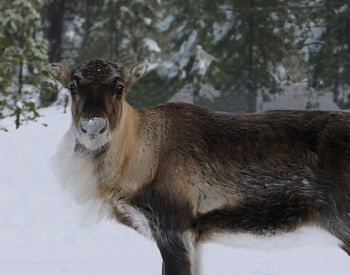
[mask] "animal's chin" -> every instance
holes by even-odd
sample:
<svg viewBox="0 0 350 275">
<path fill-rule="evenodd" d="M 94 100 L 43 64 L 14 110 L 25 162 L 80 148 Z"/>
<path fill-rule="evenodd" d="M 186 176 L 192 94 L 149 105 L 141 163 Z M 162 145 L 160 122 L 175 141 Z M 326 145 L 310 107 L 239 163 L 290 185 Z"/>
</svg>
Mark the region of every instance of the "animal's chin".
<svg viewBox="0 0 350 275">
<path fill-rule="evenodd" d="M 94 152 L 98 152 L 104 150 L 108 145 L 110 141 L 108 137 L 108 136 L 103 137 L 90 140 L 89 138 L 80 136 L 81 137 L 77 137 L 77 145 L 79 145 L 83 147 L 86 151 Z"/>
<path fill-rule="evenodd" d="M 89 146 L 83 145 L 88 151 L 93 152 L 98 152 L 102 151 L 107 147 L 109 143 L 102 143 L 104 144 L 100 144 L 88 147 Z"/>
</svg>

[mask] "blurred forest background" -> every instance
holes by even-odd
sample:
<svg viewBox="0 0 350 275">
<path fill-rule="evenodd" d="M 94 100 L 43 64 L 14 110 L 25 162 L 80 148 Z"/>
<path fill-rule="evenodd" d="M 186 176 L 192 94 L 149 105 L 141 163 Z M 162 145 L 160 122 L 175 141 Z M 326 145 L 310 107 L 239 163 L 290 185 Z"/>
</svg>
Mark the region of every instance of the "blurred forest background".
<svg viewBox="0 0 350 275">
<path fill-rule="evenodd" d="M 137 83 L 128 97 L 128 102 L 137 107 L 146 107 L 166 102 L 179 100 L 198 104 L 224 112 L 256 112 L 274 108 L 297 108 L 302 109 L 321 108 L 350 109 L 350 0 L 146 0 L 84 0 L 1 0 L 0 7 L 0 119 L 10 119 L 18 127 L 22 123 L 36 118 L 39 114 L 36 109 L 54 104 L 64 104 L 65 92 L 48 75 L 45 67 L 48 62 L 62 62 L 68 65 L 74 65 L 95 58 L 107 59 L 130 65 L 145 60 L 149 65 L 149 73 Z"/>
</svg>

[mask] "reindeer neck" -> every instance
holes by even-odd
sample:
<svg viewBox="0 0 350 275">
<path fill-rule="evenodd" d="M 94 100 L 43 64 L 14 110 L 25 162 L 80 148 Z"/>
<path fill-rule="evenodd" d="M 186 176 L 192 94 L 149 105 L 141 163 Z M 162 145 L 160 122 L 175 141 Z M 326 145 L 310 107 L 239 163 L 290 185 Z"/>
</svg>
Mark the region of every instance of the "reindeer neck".
<svg viewBox="0 0 350 275">
<path fill-rule="evenodd" d="M 96 168 L 99 175 L 99 185 L 106 191 L 105 189 L 114 190 L 119 190 L 120 195 L 125 195 L 134 192 L 141 184 L 140 179 L 144 177 L 144 173 L 140 174 L 141 171 L 139 167 L 142 165 L 142 157 L 140 153 L 142 150 L 142 143 L 139 134 L 140 130 L 139 127 L 140 121 L 138 112 L 125 102 L 122 118 L 120 124 L 113 137 L 112 142 L 109 146 L 104 156 L 100 158 L 99 164 Z"/>
</svg>

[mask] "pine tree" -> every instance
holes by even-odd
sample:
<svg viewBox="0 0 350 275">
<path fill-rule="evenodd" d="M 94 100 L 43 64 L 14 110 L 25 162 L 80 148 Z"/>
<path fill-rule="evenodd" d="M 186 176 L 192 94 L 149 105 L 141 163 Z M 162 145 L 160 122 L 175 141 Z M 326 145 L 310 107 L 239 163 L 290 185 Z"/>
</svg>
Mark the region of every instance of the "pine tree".
<svg viewBox="0 0 350 275">
<path fill-rule="evenodd" d="M 161 49 L 158 45 L 161 39 L 158 27 L 160 23 L 162 15 L 162 10 L 159 1 L 155 0 L 148 1 L 128 0 L 112 1 L 114 0 L 94 1 L 89 0 L 78 4 L 76 9 L 79 16 L 80 20 L 73 20 L 73 26 L 74 40 L 68 41 L 66 39 L 65 43 L 78 44 L 79 48 L 76 55 L 73 58 L 75 63 L 80 63 L 90 59 L 101 58 L 115 61 L 125 65 L 130 66 L 138 62 L 146 62 L 150 64 L 149 74 L 133 87 L 133 92 L 128 94 L 128 99 L 130 103 L 138 107 L 152 105 L 166 101 L 167 97 L 161 92 L 162 88 L 166 86 L 167 81 L 161 78 L 153 68 L 157 64 L 162 62 L 161 55 Z"/>
<path fill-rule="evenodd" d="M 135 0 L 130 1 L 124 0 L 115 1 L 111 0 L 106 0 L 102 1 L 87 1 L 77 6 L 81 17 L 81 23 L 80 28 L 76 27 L 76 34 L 81 41 L 80 46 L 79 53 L 76 57 L 76 61 L 83 61 L 93 58 L 102 58 L 109 59 L 123 63 L 131 63 L 149 58 L 150 53 L 148 40 L 144 38 L 156 40 L 157 32 L 156 25 L 158 21 L 158 17 L 159 3 L 155 0 L 142 2 Z"/>
<path fill-rule="evenodd" d="M 194 102 L 226 111 L 255 111 L 257 93 L 261 91 L 268 93 L 279 91 L 279 87 L 274 77 L 275 70 L 284 59 L 291 54 L 297 54 L 296 50 L 302 43 L 302 39 L 296 41 L 295 36 L 297 32 L 301 37 L 299 8 L 303 1 L 299 1 L 286 3 L 282 0 L 252 0 L 244 1 L 234 0 L 228 1 L 180 0 L 168 1 L 166 6 L 167 16 L 164 22 L 163 34 L 167 37 L 163 41 L 169 58 L 163 69 L 163 75 L 173 79 L 173 90 L 188 89 L 193 94 Z M 221 98 L 206 98 L 208 91 L 214 94 L 219 94 Z"/>
<path fill-rule="evenodd" d="M 224 111 L 256 111 L 256 103 L 258 98 L 270 99 L 271 95 L 296 82 L 302 82 L 305 87 L 309 84 L 316 88 L 331 87 L 337 92 L 348 83 L 348 55 L 349 9 L 344 0 L 290 0 L 223 0 L 211 1 L 199 0 L 141 1 L 137 0 L 69 1 L 50 0 L 48 4 L 56 5 L 64 3 L 64 14 L 61 14 L 63 33 L 61 45 L 61 57 L 68 65 L 81 63 L 94 58 L 103 58 L 112 60 L 128 65 L 141 61 L 150 63 L 150 72 L 133 88 L 133 92 L 128 94 L 128 100 L 137 107 L 146 107 L 167 101 L 182 93 L 188 97 L 188 101 Z"/>
<path fill-rule="evenodd" d="M 325 0 L 320 3 L 314 15 L 318 23 L 315 27 L 314 36 L 318 36 L 312 42 L 315 44 L 309 49 L 310 55 L 309 67 L 310 77 L 310 85 L 319 90 L 328 90 L 333 91 L 335 101 L 341 108 L 349 108 L 350 104 L 349 100 L 350 94 L 349 90 L 350 84 L 350 11 L 349 1 L 344 0 Z"/>
<path fill-rule="evenodd" d="M 40 10 L 43 4 L 42 0 L 34 0 L 30 1 L 22 0 L 13 1 L 7 0 L 2 5 L 1 9 L 0 24 L 0 57 L 1 61 L 0 66 L 0 77 L 2 80 L 0 89 L 1 100 L 0 113 L 2 117 L 9 116 L 15 116 L 16 129 L 24 121 L 34 119 L 38 116 L 37 108 L 38 102 L 38 97 L 40 89 L 53 89 L 55 86 L 48 77 L 45 68 L 47 61 L 47 42 L 43 37 L 41 29 Z"/>
</svg>

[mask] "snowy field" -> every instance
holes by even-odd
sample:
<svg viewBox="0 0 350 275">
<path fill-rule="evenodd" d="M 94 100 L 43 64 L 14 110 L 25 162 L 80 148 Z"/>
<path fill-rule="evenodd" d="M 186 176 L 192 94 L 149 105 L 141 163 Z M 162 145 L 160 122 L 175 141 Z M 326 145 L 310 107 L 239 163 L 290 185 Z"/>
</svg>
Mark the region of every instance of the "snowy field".
<svg viewBox="0 0 350 275">
<path fill-rule="evenodd" d="M 22 127 L 18 130 L 6 133 L 0 130 L 0 274 L 36 274 L 100 274 L 141 275 L 161 273 L 161 258 L 155 244 L 127 228 L 112 221 L 104 221 L 87 227 L 82 224 L 79 208 L 76 204 L 55 179 L 51 170 L 49 160 L 54 153 L 57 145 L 70 123 L 70 114 L 62 114 L 62 109 L 53 107 L 41 111 L 42 117 L 36 122 Z M 277 244 L 255 242 L 251 248 L 239 248 L 244 239 L 237 238 L 235 247 L 226 247 L 216 244 L 207 244 L 202 249 L 202 270 L 204 275 L 230 274 L 241 275 L 346 275 L 350 274 L 350 259 L 335 243 L 331 237 L 311 229 L 305 233 L 298 243 L 293 239 L 281 240 Z M 291 243 L 293 248 L 287 248 Z"/>
</svg>

